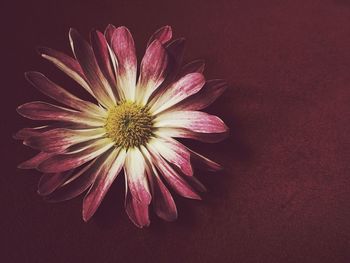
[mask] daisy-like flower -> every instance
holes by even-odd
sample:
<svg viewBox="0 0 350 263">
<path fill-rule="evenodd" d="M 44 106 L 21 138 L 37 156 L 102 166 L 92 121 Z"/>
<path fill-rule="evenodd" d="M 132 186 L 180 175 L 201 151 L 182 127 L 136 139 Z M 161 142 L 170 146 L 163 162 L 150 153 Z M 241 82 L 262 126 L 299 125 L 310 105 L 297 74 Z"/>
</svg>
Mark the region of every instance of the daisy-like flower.
<svg viewBox="0 0 350 263">
<path fill-rule="evenodd" d="M 26 77 L 30 83 L 47 96 L 57 101 L 61 106 L 39 101 L 30 102 L 18 107 L 18 113 L 31 120 L 50 121 L 48 125 L 20 130 L 14 137 L 23 140 L 24 144 L 40 151 L 37 155 L 19 165 L 22 169 L 37 169 L 43 173 L 38 186 L 38 193 L 50 201 L 61 201 L 73 198 L 86 191 L 82 212 L 85 222 L 92 217 L 115 179 L 124 169 L 125 181 L 125 208 L 129 217 L 137 227 L 149 226 L 149 207 L 152 202 L 155 213 L 164 220 L 171 221 L 177 219 L 177 209 L 168 187 L 181 196 L 192 199 L 200 199 L 198 192 L 205 191 L 205 187 L 194 177 L 191 162 L 215 171 L 220 169 L 220 165 L 186 147 L 174 138 L 188 138 L 206 142 L 218 142 L 227 136 L 228 128 L 220 118 L 200 111 L 214 101 L 226 89 L 226 84 L 221 80 L 206 81 L 203 75 L 204 63 L 200 59 L 181 67 L 184 48 L 184 38 L 171 41 L 172 33 L 171 27 L 165 26 L 154 33 L 150 39 L 138 71 L 134 42 L 128 28 L 109 25 L 103 34 L 98 31 L 91 32 L 91 44 L 84 40 L 75 29 L 71 29 L 69 33 L 70 44 L 75 58 L 48 48 L 39 48 L 40 55 L 51 62 L 79 84 L 92 96 L 96 103 L 80 99 L 38 72 L 27 72 Z"/>
</svg>

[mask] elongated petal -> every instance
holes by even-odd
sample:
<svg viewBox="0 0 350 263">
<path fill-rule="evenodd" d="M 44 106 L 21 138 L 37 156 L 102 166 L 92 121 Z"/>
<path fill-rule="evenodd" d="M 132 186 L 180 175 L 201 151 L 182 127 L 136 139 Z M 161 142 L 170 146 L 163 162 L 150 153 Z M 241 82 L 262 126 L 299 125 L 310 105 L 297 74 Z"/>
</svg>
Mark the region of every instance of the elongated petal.
<svg viewBox="0 0 350 263">
<path fill-rule="evenodd" d="M 106 78 L 112 90 L 116 88 L 116 81 L 113 64 L 111 58 L 109 48 L 107 41 L 105 37 L 101 32 L 97 31 L 93 31 L 91 34 L 91 41 L 93 50 L 98 64 L 101 70 L 101 71 Z"/>
<path fill-rule="evenodd" d="M 74 80 L 79 84 L 88 92 L 92 95 L 93 95 L 93 93 L 88 83 L 87 82 L 84 74 L 79 63 L 76 60 L 69 56 L 61 52 L 48 48 L 44 47 L 39 47 L 38 50 L 39 54 L 44 58 L 48 60 Z"/>
<path fill-rule="evenodd" d="M 153 114 L 157 114 L 175 105 L 186 98 L 198 92 L 202 88 L 205 83 L 204 76 L 200 73 L 191 73 L 180 79 L 176 82 L 163 93 L 159 96 L 155 98 L 155 100 L 150 103 L 154 105 L 152 105 L 150 110 Z"/>
<path fill-rule="evenodd" d="M 188 176 L 192 176 L 193 172 L 192 167 L 190 161 L 190 154 L 186 147 L 182 145 L 182 144 L 171 138 L 156 138 L 149 142 L 149 143 L 153 145 L 154 149 L 156 149 L 164 159 L 178 167 L 184 174 Z"/>
<path fill-rule="evenodd" d="M 28 160 L 25 161 L 18 165 L 18 168 L 23 169 L 34 169 L 38 167 L 42 162 L 48 159 L 54 155 L 53 153 L 49 153 L 41 152 L 36 155 Z"/>
<path fill-rule="evenodd" d="M 107 158 L 97 176 L 92 186 L 87 194 L 84 199 L 83 204 L 83 210 L 82 212 L 84 221 L 88 221 L 91 218 L 98 208 L 109 189 L 115 179 L 118 175 L 122 168 L 124 163 L 126 154 L 125 150 L 115 149 Z"/>
<path fill-rule="evenodd" d="M 83 71 L 88 82 L 93 89 L 92 90 L 96 98 L 100 103 L 106 107 L 112 107 L 116 102 L 114 95 L 110 87 L 108 82 L 102 73 L 98 65 L 93 52 L 92 48 L 80 35 L 75 29 L 70 29 L 69 35 L 72 48 L 74 54 L 80 65 Z"/>
<path fill-rule="evenodd" d="M 71 153 L 63 154 L 56 155 L 48 159 L 40 164 L 38 168 L 41 171 L 47 173 L 53 173 L 65 171 L 78 167 L 83 164 L 97 157 L 102 154 L 113 146 L 115 144 L 111 140 L 106 138 L 107 139 L 100 139 L 93 143 L 88 147 L 83 150 Z"/>
<path fill-rule="evenodd" d="M 210 171 L 218 171 L 222 170 L 222 166 L 219 164 L 198 153 L 188 148 L 188 149 L 191 153 L 191 160 L 193 161 L 194 165 L 196 165 L 199 167 L 206 169 Z"/>
<path fill-rule="evenodd" d="M 228 128 L 222 120 L 216 116 L 208 114 L 203 112 L 197 111 L 173 111 L 175 112 L 170 112 L 159 115 L 155 120 L 155 127 L 163 127 L 180 128 L 184 128 L 194 132 L 203 133 L 226 133 L 228 130 Z"/>
<path fill-rule="evenodd" d="M 204 60 L 196 60 L 189 63 L 182 67 L 179 73 L 180 78 L 181 77 L 191 73 L 203 73 L 205 67 L 205 63 Z"/>
<path fill-rule="evenodd" d="M 104 124 L 103 119 L 95 117 L 86 113 L 76 111 L 72 110 L 62 107 L 43 102 L 31 102 L 22 105 L 17 108 L 17 112 L 21 115 L 27 118 L 34 120 L 47 120 L 62 121 L 76 123 L 81 123 L 86 125 L 95 126 L 103 126 Z"/>
<path fill-rule="evenodd" d="M 146 170 L 148 178 L 150 185 L 152 196 L 152 203 L 155 213 L 161 218 L 167 221 L 173 221 L 177 219 L 177 210 L 176 205 L 169 191 L 162 181 L 159 175 L 157 170 L 152 163 L 152 159 L 150 155 L 145 147 L 141 147 L 142 152 L 146 159 L 147 163 Z"/>
<path fill-rule="evenodd" d="M 114 25 L 110 24 L 106 27 L 106 28 L 104 32 L 105 37 L 109 45 L 111 46 L 111 45 L 113 34 L 116 29 L 116 27 Z"/>
<path fill-rule="evenodd" d="M 92 161 L 87 165 L 83 168 L 76 172 L 63 184 L 57 189 L 49 195 L 45 196 L 45 200 L 51 202 L 58 202 L 62 201 L 69 200 L 81 194 L 85 191 L 91 186 L 102 167 L 103 162 L 101 160 L 105 161 L 105 154 L 97 159 Z"/>
<path fill-rule="evenodd" d="M 225 81 L 221 80 L 209 80 L 199 92 L 189 97 L 181 102 L 175 106 L 172 110 L 201 110 L 207 107 L 214 102 L 217 98 L 221 96 L 226 89 L 227 88 L 227 84 Z"/>
<path fill-rule="evenodd" d="M 124 99 L 131 100 L 135 100 L 136 86 L 137 60 L 136 55 L 134 41 L 130 32 L 126 27 L 119 27 L 114 30 L 112 38 L 112 49 L 116 55 L 117 63 L 117 70 L 116 74 L 117 78 L 117 83 L 118 87 L 122 89 L 123 93 Z"/>
<path fill-rule="evenodd" d="M 48 129 L 52 129 L 48 126 L 38 126 L 40 127 L 28 128 L 24 128 L 20 130 L 13 135 L 13 138 L 17 140 L 24 140 L 29 138 L 33 136 L 39 135 L 44 132 L 50 130 Z"/>
<path fill-rule="evenodd" d="M 187 198 L 200 200 L 201 198 L 193 189 L 181 176 L 177 174 L 174 170 L 160 155 L 152 146 L 152 144 L 148 144 L 147 147 L 152 157 L 153 162 L 162 174 L 165 179 L 172 188 L 180 195 Z"/>
<path fill-rule="evenodd" d="M 28 81 L 35 87 L 44 94 L 65 105 L 81 111 L 87 111 L 93 114 L 100 116 L 105 116 L 107 113 L 103 109 L 92 103 L 87 101 L 84 101 L 75 96 L 56 84 L 51 81 L 42 74 L 38 72 L 28 72 L 25 74 Z"/>
<path fill-rule="evenodd" d="M 148 42 L 147 46 L 149 46 L 154 40 L 158 40 L 160 43 L 164 45 L 165 44 L 169 41 L 171 40 L 172 36 L 172 28 L 169 26 L 164 26 L 157 30 L 151 37 Z"/>
<path fill-rule="evenodd" d="M 103 128 L 76 130 L 62 128 L 58 128 L 43 133 L 39 135 L 31 137 L 24 141 L 24 144 L 33 148 L 38 149 L 45 152 L 60 152 L 66 149 L 72 145 L 82 142 L 102 137 L 105 133 L 105 129 Z"/>
<path fill-rule="evenodd" d="M 140 202 L 135 198 L 132 195 L 128 189 L 127 183 L 126 181 L 125 204 L 125 209 L 127 214 L 130 219 L 137 227 L 142 228 L 146 226 L 149 226 L 150 222 L 149 215 L 149 210 L 148 208 L 149 204 Z"/>
<path fill-rule="evenodd" d="M 42 175 L 38 184 L 38 194 L 45 196 L 53 192 L 54 191 L 68 179 L 71 175 L 73 171 L 64 171 L 66 172 L 58 173 L 46 173 Z"/>
<path fill-rule="evenodd" d="M 137 90 L 137 101 L 142 104 L 146 104 L 150 96 L 159 86 L 165 79 L 167 64 L 167 54 L 162 44 L 158 40 L 154 40 L 148 47 L 142 60 L 140 70 L 140 76 L 138 81 Z"/>
<path fill-rule="evenodd" d="M 145 162 L 144 157 L 138 148 L 130 148 L 127 153 L 127 156 L 125 162 L 124 170 L 129 189 L 133 198 L 144 204 L 150 204 L 151 198 L 147 181 L 147 177 L 145 171 Z"/>
</svg>

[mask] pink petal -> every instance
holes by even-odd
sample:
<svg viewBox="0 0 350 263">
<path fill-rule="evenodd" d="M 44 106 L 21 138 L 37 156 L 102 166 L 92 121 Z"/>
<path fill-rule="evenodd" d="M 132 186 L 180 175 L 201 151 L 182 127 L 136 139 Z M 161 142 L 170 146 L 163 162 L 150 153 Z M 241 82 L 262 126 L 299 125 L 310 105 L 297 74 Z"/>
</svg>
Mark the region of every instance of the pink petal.
<svg viewBox="0 0 350 263">
<path fill-rule="evenodd" d="M 189 97 L 178 104 L 174 107 L 174 110 L 201 110 L 207 107 L 211 104 L 226 90 L 227 86 L 226 82 L 222 80 L 209 80 L 199 92 Z"/>
<path fill-rule="evenodd" d="M 45 196 L 45 200 L 51 202 L 58 202 L 72 199 L 72 198 L 76 197 L 88 189 L 92 184 L 99 173 L 102 167 L 103 162 L 101 160 L 105 161 L 105 155 L 103 155 L 96 160 L 94 160 L 87 165 L 76 173 L 57 189 L 49 195 Z"/>
<path fill-rule="evenodd" d="M 157 114 L 175 105 L 186 98 L 198 92 L 202 88 L 205 83 L 204 76 L 200 73 L 192 73 L 187 75 L 180 79 L 167 89 L 164 92 L 164 93 L 153 99 L 155 100 L 151 102 L 152 105 L 150 110 L 153 114 Z"/>
<path fill-rule="evenodd" d="M 195 177 L 194 176 L 190 177 L 186 177 L 186 179 L 190 184 L 193 188 L 200 192 L 207 192 L 207 191 L 206 187 Z"/>
<path fill-rule="evenodd" d="M 120 172 L 123 166 L 125 159 L 126 154 L 125 150 L 115 149 L 107 158 L 100 170 L 92 186 L 87 194 L 84 199 L 83 204 L 83 210 L 82 212 L 84 221 L 88 221 L 94 214 L 98 208 L 109 189 L 112 184 L 117 176 Z"/>
<path fill-rule="evenodd" d="M 98 102 L 106 107 L 111 107 L 115 104 L 116 100 L 107 80 L 103 75 L 98 65 L 91 46 L 85 41 L 75 29 L 70 29 L 69 35 L 72 48 L 76 58 L 81 66 L 87 80 L 91 87 L 93 87 L 93 92 Z"/>
<path fill-rule="evenodd" d="M 43 47 L 39 47 L 38 50 L 39 54 L 44 58 L 48 60 L 74 80 L 79 84 L 87 91 L 92 95 L 93 95 L 93 93 L 87 82 L 84 74 L 81 68 L 81 67 L 77 61 L 69 56 L 61 52 L 53 50 L 53 49 Z"/>
<path fill-rule="evenodd" d="M 228 133 L 228 128 L 222 120 L 216 116 L 208 114 L 203 112 L 197 111 L 175 111 L 173 112 L 167 112 L 160 115 L 155 119 L 155 127 L 184 128 L 194 132 L 202 133 L 206 134 L 207 133 Z"/>
<path fill-rule="evenodd" d="M 33 148 L 38 149 L 45 152 L 61 152 L 71 146 L 71 145 L 90 140 L 102 137 L 105 133 L 105 128 L 90 129 L 78 130 L 74 130 L 62 128 L 56 128 L 58 129 L 53 129 L 36 136 L 32 136 L 24 141 L 24 144 Z"/>
<path fill-rule="evenodd" d="M 36 155 L 28 160 L 24 162 L 19 165 L 18 164 L 18 168 L 23 169 L 34 169 L 38 167 L 41 163 L 49 158 L 54 155 L 53 153 L 49 153 L 41 152 Z"/>
<path fill-rule="evenodd" d="M 178 167 L 184 174 L 188 176 L 192 176 L 193 172 L 192 167 L 190 161 L 190 154 L 186 147 L 184 146 L 180 143 L 173 139 L 169 137 L 165 138 L 156 138 L 149 142 L 160 154 L 164 159 Z"/>
<path fill-rule="evenodd" d="M 187 64 L 181 68 L 179 75 L 181 77 L 191 73 L 203 73 L 205 67 L 205 63 L 204 60 L 196 60 Z"/>
<path fill-rule="evenodd" d="M 151 37 L 148 42 L 147 46 L 149 46 L 154 40 L 158 40 L 160 43 L 164 45 L 165 44 L 169 41 L 171 40 L 172 36 L 172 28 L 169 26 L 164 26 L 157 30 Z"/>
<path fill-rule="evenodd" d="M 172 188 L 180 195 L 187 198 L 200 200 L 201 198 L 184 179 L 174 171 L 174 170 L 159 154 L 152 146 L 150 143 L 147 147 L 152 157 L 153 162 L 162 174 L 165 179 Z"/>
<path fill-rule="evenodd" d="M 116 74 L 117 76 L 117 86 L 121 88 L 123 92 L 124 99 L 134 100 L 135 98 L 136 83 L 137 63 L 134 41 L 130 32 L 126 27 L 119 27 L 114 30 L 113 34 L 111 46 L 116 56 L 118 66 Z"/>
<path fill-rule="evenodd" d="M 142 60 L 140 68 L 140 75 L 137 87 L 137 100 L 142 104 L 147 104 L 148 99 L 155 89 L 157 89 L 162 82 L 164 81 L 166 73 L 167 63 L 167 54 L 162 44 L 158 40 L 154 40 L 148 47 Z"/>
<path fill-rule="evenodd" d="M 190 149 L 188 149 L 191 153 L 191 160 L 193 161 L 194 165 L 196 165 L 200 167 L 202 167 L 210 171 L 218 171 L 222 170 L 222 166 L 219 164 L 198 153 Z"/>
<path fill-rule="evenodd" d="M 125 203 L 125 209 L 127 214 L 130 219 L 137 227 L 142 228 L 146 226 L 149 226 L 150 222 L 149 217 L 149 213 L 148 208 L 149 204 L 140 202 L 135 198 L 132 195 L 128 190 L 127 184 L 126 182 Z"/>
<path fill-rule="evenodd" d="M 145 162 L 144 157 L 138 148 L 130 148 L 128 150 L 125 162 L 124 171 L 128 184 L 131 194 L 133 198 L 144 204 L 149 204 L 151 200 L 151 196 L 149 190 L 147 179 L 145 172 Z"/>
<path fill-rule="evenodd" d="M 161 218 L 167 221 L 172 221 L 176 220 L 177 216 L 177 209 L 174 201 L 169 191 L 162 181 L 156 169 L 152 163 L 152 159 L 147 150 L 143 146 L 142 152 L 146 157 L 147 163 L 146 170 L 148 178 L 150 185 L 152 196 L 152 203 L 156 214 Z"/>
<path fill-rule="evenodd" d="M 91 34 L 91 41 L 93 50 L 98 64 L 102 72 L 108 81 L 110 85 L 110 87 L 115 88 L 116 84 L 116 79 L 114 74 L 114 69 L 111 58 L 110 53 L 109 47 L 107 41 L 105 37 L 101 32 L 97 31 L 93 31 Z"/>
<path fill-rule="evenodd" d="M 40 164 L 38 168 L 41 171 L 47 173 L 55 173 L 69 170 L 78 167 L 83 164 L 97 157 L 102 154 L 113 146 L 115 144 L 111 140 L 106 138 L 107 139 L 102 139 L 98 140 L 87 147 L 80 151 L 76 151 L 72 153 L 61 154 L 53 156 Z"/>
<path fill-rule="evenodd" d="M 38 186 L 38 194 L 46 196 L 54 191 L 66 181 L 71 175 L 73 171 L 64 171 L 66 172 L 58 173 L 46 173 L 41 176 Z"/>
<path fill-rule="evenodd" d="M 81 123 L 86 125 L 95 126 L 103 126 L 104 124 L 103 119 L 91 116 L 87 113 L 84 113 L 72 110 L 62 107 L 43 102 L 31 102 L 22 105 L 17 108 L 17 112 L 21 115 L 27 118 L 34 120 L 49 120 L 70 122 L 77 123 Z"/>
<path fill-rule="evenodd" d="M 65 105 L 81 111 L 88 111 L 96 115 L 105 115 L 106 113 L 105 111 L 96 105 L 90 102 L 82 100 L 67 91 L 58 85 L 54 83 L 47 78 L 42 74 L 38 72 L 27 72 L 25 75 L 28 81 L 35 87 L 44 94 Z"/>
<path fill-rule="evenodd" d="M 110 46 L 111 46 L 111 45 L 113 34 L 116 29 L 116 27 L 114 25 L 110 24 L 106 27 L 104 34 L 107 41 Z"/>
<path fill-rule="evenodd" d="M 24 128 L 20 130 L 13 135 L 13 138 L 17 140 L 24 140 L 33 136 L 39 135 L 44 132 L 50 130 L 48 129 L 52 129 L 48 126 L 39 126 L 41 127 L 28 128 Z"/>
</svg>

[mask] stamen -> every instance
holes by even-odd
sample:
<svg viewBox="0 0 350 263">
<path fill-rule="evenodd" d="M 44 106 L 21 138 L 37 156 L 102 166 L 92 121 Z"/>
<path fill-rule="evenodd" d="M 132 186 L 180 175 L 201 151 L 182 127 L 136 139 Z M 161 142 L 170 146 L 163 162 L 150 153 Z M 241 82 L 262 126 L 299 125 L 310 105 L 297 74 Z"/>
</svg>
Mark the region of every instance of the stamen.
<svg viewBox="0 0 350 263">
<path fill-rule="evenodd" d="M 149 112 L 147 107 L 141 106 L 133 102 L 124 101 L 119 103 L 113 108 L 109 110 L 108 116 L 106 122 L 105 128 L 107 133 L 107 136 L 114 140 L 117 146 L 128 148 L 137 147 L 146 144 L 148 140 L 149 140 L 153 133 L 153 117 Z"/>
</svg>

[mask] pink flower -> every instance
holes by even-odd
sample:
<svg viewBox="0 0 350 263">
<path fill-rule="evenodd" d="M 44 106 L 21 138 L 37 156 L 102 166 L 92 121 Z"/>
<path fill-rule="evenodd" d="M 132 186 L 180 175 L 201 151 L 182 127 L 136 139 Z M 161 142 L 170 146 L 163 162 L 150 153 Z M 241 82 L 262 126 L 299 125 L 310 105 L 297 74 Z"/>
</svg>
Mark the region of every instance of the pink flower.
<svg viewBox="0 0 350 263">
<path fill-rule="evenodd" d="M 172 221 L 177 218 L 176 206 L 167 186 L 183 197 L 194 199 L 200 199 L 198 192 L 205 191 L 205 187 L 193 176 L 192 160 L 211 170 L 220 170 L 220 165 L 186 147 L 173 138 L 189 138 L 205 142 L 218 142 L 227 136 L 228 129 L 222 120 L 215 116 L 200 111 L 222 94 L 226 87 L 225 82 L 218 80 L 206 81 L 203 75 L 204 63 L 198 60 L 181 67 L 184 45 L 184 39 L 172 40 L 172 27 L 166 26 L 154 33 L 149 41 L 137 75 L 137 61 L 133 39 L 128 28 L 109 25 L 104 34 L 98 31 L 91 32 L 91 46 L 72 28 L 68 34 L 75 59 L 60 52 L 45 47 L 39 50 L 43 58 L 47 59 L 78 83 L 95 99 L 96 103 L 83 100 L 70 93 L 38 72 L 28 72 L 25 77 L 40 91 L 64 106 L 59 106 L 40 101 L 30 102 L 18 107 L 18 113 L 31 120 L 50 121 L 47 126 L 21 129 L 14 138 L 23 140 L 24 144 L 40 151 L 37 155 L 18 166 L 24 169 L 37 169 L 43 173 L 38 186 L 38 193 L 51 201 L 62 201 L 76 197 L 87 190 L 83 203 L 83 218 L 86 222 L 93 216 L 116 177 L 124 170 L 126 188 L 125 193 L 125 209 L 132 222 L 139 227 L 149 226 L 149 206 L 152 202 L 155 213 L 164 220 Z"/>
</svg>

